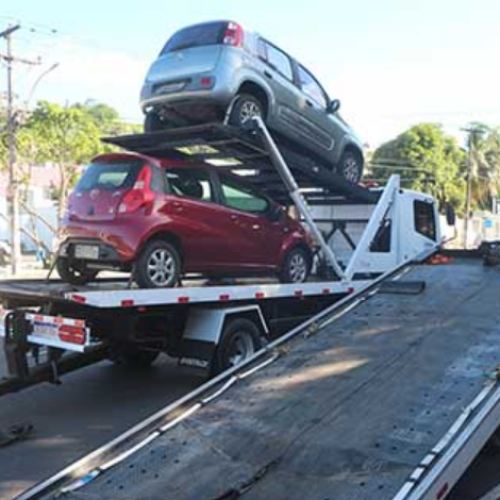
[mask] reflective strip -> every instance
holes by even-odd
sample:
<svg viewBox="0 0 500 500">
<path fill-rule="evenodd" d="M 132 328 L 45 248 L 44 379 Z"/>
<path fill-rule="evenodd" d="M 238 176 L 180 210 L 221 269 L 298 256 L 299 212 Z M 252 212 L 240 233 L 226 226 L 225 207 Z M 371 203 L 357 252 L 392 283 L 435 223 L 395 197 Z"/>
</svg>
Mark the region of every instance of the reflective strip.
<svg viewBox="0 0 500 500">
<path fill-rule="evenodd" d="M 121 306 L 124 307 L 130 307 L 134 305 L 134 300 L 130 299 L 126 299 L 121 301 Z"/>
<path fill-rule="evenodd" d="M 256 292 L 255 294 L 255 298 L 260 299 L 266 298 L 265 297 L 265 293 L 263 292 Z"/>
<path fill-rule="evenodd" d="M 328 288 L 324 288 L 322 291 L 323 294 L 327 295 L 331 293 L 331 290 Z"/>
<path fill-rule="evenodd" d="M 76 302 L 81 303 L 85 303 L 87 299 L 84 296 L 76 294 L 72 294 L 71 298 Z"/>
<path fill-rule="evenodd" d="M 301 290 L 297 290 L 294 292 L 294 296 L 297 297 L 302 297 L 303 295 L 303 291 Z"/>
<path fill-rule="evenodd" d="M 226 301 L 230 299 L 230 295 L 228 294 L 222 294 L 219 296 L 219 300 L 222 301 Z"/>
<path fill-rule="evenodd" d="M 189 301 L 189 297 L 185 296 L 181 297 L 178 298 L 178 303 L 188 303 Z"/>
</svg>

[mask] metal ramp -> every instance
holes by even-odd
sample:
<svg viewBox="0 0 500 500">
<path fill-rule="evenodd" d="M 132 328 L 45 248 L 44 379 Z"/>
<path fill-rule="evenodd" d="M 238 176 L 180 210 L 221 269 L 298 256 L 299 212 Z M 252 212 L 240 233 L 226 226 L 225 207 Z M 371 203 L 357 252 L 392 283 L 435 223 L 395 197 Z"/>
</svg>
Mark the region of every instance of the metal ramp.
<svg viewBox="0 0 500 500">
<path fill-rule="evenodd" d="M 312 329 L 255 369 L 239 370 L 240 379 L 232 384 L 223 379 L 215 392 L 196 391 L 192 402 L 168 419 L 163 415 L 160 430 L 154 430 L 153 417 L 145 423 L 141 441 L 132 441 L 99 462 L 94 455 L 90 464 L 79 463 L 54 477 L 67 488 L 38 497 L 56 499 L 65 491 L 67 500 L 112 498 L 118 500 L 175 498 L 188 500 L 257 499 L 261 498 L 361 500 L 442 500 L 497 424 L 500 410 L 498 380 L 485 381 L 485 373 L 498 365 L 499 356 L 495 340 L 498 336 L 499 314 L 494 314 L 494 292 L 500 289 L 497 270 L 484 270 L 479 262 L 460 260 L 449 266 L 421 266 L 412 271 L 411 278 L 428 281 L 427 292 L 412 297 L 371 294 L 355 308 L 349 306 L 344 317 L 337 315 L 325 320 L 318 330 Z M 471 428 L 481 420 L 482 432 L 473 434 Z M 35 495 L 26 494 L 17 500 L 29 500 Z M 80 476 L 71 474 L 79 465 Z"/>
<path fill-rule="evenodd" d="M 277 201 L 285 204 L 290 203 L 289 195 L 273 165 L 268 151 L 257 130 L 246 131 L 230 126 L 218 123 L 214 123 L 154 132 L 103 138 L 103 142 L 119 146 L 128 150 L 159 158 L 180 159 L 193 163 L 205 162 L 229 171 L 241 173 L 257 187 Z M 376 203 L 380 193 L 351 183 L 331 170 L 291 149 L 280 138 L 273 137 L 304 195 L 310 202 L 331 203 L 335 201 L 361 203 Z"/>
</svg>

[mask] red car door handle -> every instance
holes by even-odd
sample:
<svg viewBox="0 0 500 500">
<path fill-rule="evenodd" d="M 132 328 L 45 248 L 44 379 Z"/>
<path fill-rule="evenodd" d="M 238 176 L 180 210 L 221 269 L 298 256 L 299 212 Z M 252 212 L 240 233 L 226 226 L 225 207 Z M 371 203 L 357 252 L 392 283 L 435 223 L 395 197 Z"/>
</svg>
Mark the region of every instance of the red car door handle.
<svg viewBox="0 0 500 500">
<path fill-rule="evenodd" d="M 183 206 L 182 203 L 178 202 L 173 202 L 172 204 L 175 210 L 178 211 L 178 212 L 183 210 Z"/>
</svg>

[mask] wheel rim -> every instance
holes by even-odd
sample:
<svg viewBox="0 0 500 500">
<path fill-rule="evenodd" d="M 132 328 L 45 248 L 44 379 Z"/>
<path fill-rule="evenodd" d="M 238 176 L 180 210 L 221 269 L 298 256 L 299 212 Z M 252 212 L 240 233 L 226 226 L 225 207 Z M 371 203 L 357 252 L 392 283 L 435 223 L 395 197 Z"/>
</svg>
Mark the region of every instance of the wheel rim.
<svg viewBox="0 0 500 500">
<path fill-rule="evenodd" d="M 290 260 L 289 269 L 289 274 L 291 282 L 301 282 L 305 281 L 307 274 L 307 263 L 305 257 L 300 253 L 295 253 Z"/>
<path fill-rule="evenodd" d="M 252 337 L 248 332 L 242 331 L 238 331 L 233 334 L 231 342 L 227 350 L 228 367 L 233 367 L 241 363 L 252 356 L 255 351 L 254 343 Z"/>
<path fill-rule="evenodd" d="M 262 117 L 262 112 L 258 104 L 252 101 L 248 100 L 249 101 L 244 101 L 240 108 L 240 123 L 243 124 L 252 118 L 257 116 Z"/>
<path fill-rule="evenodd" d="M 164 286 L 170 284 L 175 275 L 175 263 L 174 259 L 168 250 L 164 249 L 159 249 L 152 252 L 148 260 L 147 270 L 150 281 L 156 286 Z"/>
<path fill-rule="evenodd" d="M 343 175 L 345 179 L 351 182 L 357 182 L 359 179 L 359 168 L 358 163 L 354 157 L 348 156 L 345 160 L 343 166 Z"/>
</svg>

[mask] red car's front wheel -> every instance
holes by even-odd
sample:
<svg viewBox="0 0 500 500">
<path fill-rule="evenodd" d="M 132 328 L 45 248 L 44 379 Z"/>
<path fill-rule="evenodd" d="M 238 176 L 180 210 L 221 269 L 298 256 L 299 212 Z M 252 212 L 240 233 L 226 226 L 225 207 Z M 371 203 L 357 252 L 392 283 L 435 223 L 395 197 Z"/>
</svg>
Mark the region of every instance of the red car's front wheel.
<svg viewBox="0 0 500 500">
<path fill-rule="evenodd" d="M 281 282 L 286 283 L 301 283 L 306 281 L 309 275 L 311 267 L 311 255 L 305 248 L 297 247 L 291 250 L 287 255 L 283 264 L 279 277 Z"/>
</svg>

